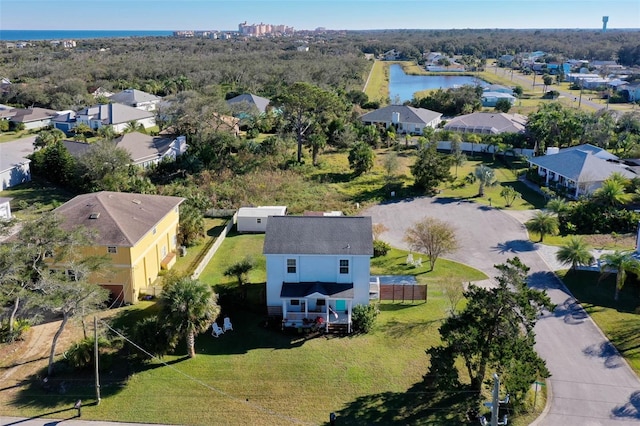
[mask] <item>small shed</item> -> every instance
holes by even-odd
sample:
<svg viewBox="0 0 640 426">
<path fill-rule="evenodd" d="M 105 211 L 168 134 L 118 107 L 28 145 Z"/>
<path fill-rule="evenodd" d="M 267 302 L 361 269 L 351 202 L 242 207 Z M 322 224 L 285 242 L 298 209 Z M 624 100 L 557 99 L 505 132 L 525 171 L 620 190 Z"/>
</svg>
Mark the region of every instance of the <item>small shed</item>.
<svg viewBox="0 0 640 426">
<path fill-rule="evenodd" d="M 237 219 L 237 231 L 243 233 L 263 233 L 266 231 L 267 221 L 269 216 L 286 216 L 287 206 L 259 206 L 257 207 L 243 207 L 238 210 Z"/>
</svg>

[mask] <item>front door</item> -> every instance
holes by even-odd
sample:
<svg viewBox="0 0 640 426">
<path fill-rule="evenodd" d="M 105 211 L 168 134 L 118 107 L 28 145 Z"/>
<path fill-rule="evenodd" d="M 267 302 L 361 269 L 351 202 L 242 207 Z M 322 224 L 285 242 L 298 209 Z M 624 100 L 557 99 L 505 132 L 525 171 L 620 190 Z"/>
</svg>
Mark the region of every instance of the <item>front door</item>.
<svg viewBox="0 0 640 426">
<path fill-rule="evenodd" d="M 335 304 L 336 310 L 337 312 L 341 313 L 345 311 L 346 309 L 346 301 L 344 300 L 336 300 Z"/>
</svg>

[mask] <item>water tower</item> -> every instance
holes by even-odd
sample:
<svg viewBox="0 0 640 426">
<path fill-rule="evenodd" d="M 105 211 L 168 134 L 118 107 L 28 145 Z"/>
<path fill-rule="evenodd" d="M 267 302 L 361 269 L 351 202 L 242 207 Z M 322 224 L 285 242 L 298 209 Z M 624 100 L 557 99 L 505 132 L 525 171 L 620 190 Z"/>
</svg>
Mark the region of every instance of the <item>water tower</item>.
<svg viewBox="0 0 640 426">
<path fill-rule="evenodd" d="M 605 32 L 606 32 L 607 28 L 607 25 L 609 17 L 607 16 L 603 16 L 602 19 L 603 24 L 602 31 Z"/>
</svg>

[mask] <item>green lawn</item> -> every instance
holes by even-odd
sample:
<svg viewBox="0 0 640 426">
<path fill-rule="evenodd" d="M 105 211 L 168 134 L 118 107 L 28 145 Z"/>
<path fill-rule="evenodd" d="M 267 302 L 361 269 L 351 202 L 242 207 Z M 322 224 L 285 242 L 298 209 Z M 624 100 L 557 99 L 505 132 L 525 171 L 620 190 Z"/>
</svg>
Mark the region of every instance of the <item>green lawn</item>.
<svg viewBox="0 0 640 426">
<path fill-rule="evenodd" d="M 640 315 L 638 315 L 638 307 L 640 306 L 638 282 L 631 283 L 629 278 L 627 285 L 622 290 L 618 301 L 614 300 L 615 275 L 611 275 L 604 280 L 599 281 L 600 274 L 593 272 L 580 271 L 576 273 L 563 271 L 559 274 L 567 286 L 604 333 L 611 341 L 637 374 L 640 374 Z"/>
<path fill-rule="evenodd" d="M 508 160 L 511 168 L 507 167 L 504 163 L 498 160 L 492 161 L 490 156 L 481 156 L 477 155 L 473 157 L 469 156 L 467 160 L 457 171 L 457 177 L 452 184 L 444 184 L 439 187 L 441 197 L 451 197 L 469 199 L 482 204 L 491 205 L 495 207 L 522 210 L 526 210 L 534 208 L 542 208 L 546 203 L 543 197 L 518 180 L 518 172 L 524 169 L 524 165 L 519 161 Z M 494 170 L 498 182 L 493 186 L 485 187 L 485 194 L 482 198 L 478 196 L 479 183 L 465 183 L 465 177 L 474 171 L 479 164 L 484 164 Z M 516 199 L 511 206 L 507 207 L 504 198 L 500 196 L 500 192 L 506 185 L 514 188 L 521 194 L 521 198 Z M 456 170 L 453 166 L 451 171 L 455 178 Z"/>
<path fill-rule="evenodd" d="M 165 356 L 166 367 L 156 361 L 133 373 L 125 383 L 114 381 L 109 371 L 102 374 L 102 402 L 99 406 L 87 405 L 83 409 L 83 418 L 199 425 L 222 424 L 244 424 L 277 425 L 295 423 L 322 424 L 331 412 L 336 412 L 344 424 L 381 423 L 423 424 L 428 423 L 458 425 L 467 406 L 474 403 L 462 392 L 444 397 L 427 393 L 422 379 L 428 367 L 425 349 L 439 342 L 437 330 L 445 314 L 446 303 L 435 284 L 430 287 L 428 303 L 406 304 L 382 304 L 378 322 L 373 333 L 346 337 L 289 335 L 262 326 L 263 316 L 246 310 L 232 312 L 234 331 L 215 339 L 206 333 L 196 340 L 197 358 L 188 360 L 180 356 Z M 35 388 L 20 396 L 14 407 L 4 410 L 5 414 L 35 415 L 69 407 L 78 398 L 92 402 L 92 380 L 90 376 L 75 377 L 70 392 L 65 396 L 45 394 Z M 134 308 L 153 311 L 153 306 L 143 302 Z M 129 319 L 140 315 L 129 311 Z"/>
<path fill-rule="evenodd" d="M 47 182 L 34 178 L 32 181 L 12 187 L 0 192 L 0 197 L 5 197 L 12 198 L 11 206 L 13 214 L 21 220 L 28 219 L 30 215 L 37 214 L 54 209 L 74 197 L 74 194 L 53 185 Z"/>
<path fill-rule="evenodd" d="M 372 66 L 366 87 L 364 91 L 370 101 L 378 101 L 382 104 L 385 104 L 389 96 L 388 85 L 389 80 L 388 73 L 388 66 L 385 62 L 375 60 Z"/>
</svg>

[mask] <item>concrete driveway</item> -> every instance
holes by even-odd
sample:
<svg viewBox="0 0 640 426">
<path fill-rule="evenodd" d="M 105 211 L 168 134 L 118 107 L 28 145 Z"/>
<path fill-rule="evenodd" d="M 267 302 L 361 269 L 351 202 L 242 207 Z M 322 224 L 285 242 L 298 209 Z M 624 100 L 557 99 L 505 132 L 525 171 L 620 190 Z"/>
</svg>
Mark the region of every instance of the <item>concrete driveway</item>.
<svg viewBox="0 0 640 426">
<path fill-rule="evenodd" d="M 499 210 L 469 202 L 443 198 L 417 198 L 373 206 L 360 213 L 372 217 L 374 223 L 383 223 L 389 230 L 381 237 L 395 247 L 408 249 L 402 238 L 407 228 L 425 216 L 435 217 L 448 222 L 456 227 L 461 249 L 447 258 L 473 266 L 491 277 L 496 275 L 493 265 L 501 263 L 516 255 L 530 268 L 530 285 L 547 291 L 553 303 L 557 305 L 556 310 L 543 316 L 536 325 L 537 341 L 536 349 L 546 361 L 552 376 L 547 383 L 551 392 L 547 411 L 535 423 L 539 425 L 640 425 L 640 380 L 555 276 L 541 255 L 541 245 L 529 243 L 525 227 L 514 217 Z"/>
</svg>

